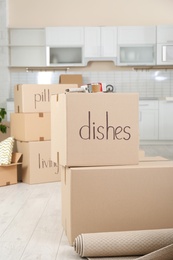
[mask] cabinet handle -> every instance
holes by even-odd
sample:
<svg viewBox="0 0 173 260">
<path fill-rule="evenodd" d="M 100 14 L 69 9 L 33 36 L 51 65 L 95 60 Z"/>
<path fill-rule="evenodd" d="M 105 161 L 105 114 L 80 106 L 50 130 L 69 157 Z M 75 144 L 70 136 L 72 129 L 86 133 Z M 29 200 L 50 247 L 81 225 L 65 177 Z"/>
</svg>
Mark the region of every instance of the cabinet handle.
<svg viewBox="0 0 173 260">
<path fill-rule="evenodd" d="M 163 52 L 163 55 L 162 56 L 163 62 L 166 62 L 166 48 L 168 47 L 164 46 L 162 47 L 163 49 L 162 48 Z"/>
</svg>

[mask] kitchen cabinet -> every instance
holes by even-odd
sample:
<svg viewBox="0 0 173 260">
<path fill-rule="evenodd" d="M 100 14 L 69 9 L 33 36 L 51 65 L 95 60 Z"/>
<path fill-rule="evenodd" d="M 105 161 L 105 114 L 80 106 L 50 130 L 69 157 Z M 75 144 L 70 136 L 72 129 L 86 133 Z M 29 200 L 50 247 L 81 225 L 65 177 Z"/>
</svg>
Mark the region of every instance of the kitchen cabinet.
<svg viewBox="0 0 173 260">
<path fill-rule="evenodd" d="M 172 118 L 173 112 L 173 101 L 172 101 L 163 100 L 159 101 L 159 140 L 173 140 L 173 116 Z"/>
<path fill-rule="evenodd" d="M 9 50 L 10 56 L 9 61 L 9 65 L 13 67 L 33 66 L 45 66 L 46 64 L 46 59 L 45 38 L 45 33 L 44 29 L 30 29 L 10 28 L 9 31 Z"/>
<path fill-rule="evenodd" d="M 82 27 L 47 27 L 45 28 L 46 40 L 46 45 L 49 46 L 70 46 L 81 45 L 81 47 L 84 43 L 84 28 Z"/>
<path fill-rule="evenodd" d="M 160 26 L 157 26 L 157 65 L 172 65 L 173 63 L 173 25 L 164 25 Z"/>
<path fill-rule="evenodd" d="M 116 61 L 117 53 L 117 27 L 85 27 L 84 30 L 85 39 L 84 46 L 85 46 L 84 53 L 84 58 L 87 63 L 90 60 L 111 60 L 115 62 Z"/>
<path fill-rule="evenodd" d="M 47 66 L 83 66 L 83 56 L 84 34 L 84 28 L 82 27 L 48 27 L 45 29 L 46 35 L 46 62 Z"/>
<path fill-rule="evenodd" d="M 158 113 L 158 109 L 159 105 L 158 104 L 158 100 L 140 100 L 139 103 L 139 124 L 140 136 L 140 140 L 158 140 L 158 117 L 159 117 Z"/>
<path fill-rule="evenodd" d="M 155 65 L 156 61 L 156 53 L 156 46 L 155 48 L 156 40 L 156 27 L 154 26 L 122 26 L 118 27 L 118 59 L 117 64 L 121 66 L 136 65 Z"/>
</svg>

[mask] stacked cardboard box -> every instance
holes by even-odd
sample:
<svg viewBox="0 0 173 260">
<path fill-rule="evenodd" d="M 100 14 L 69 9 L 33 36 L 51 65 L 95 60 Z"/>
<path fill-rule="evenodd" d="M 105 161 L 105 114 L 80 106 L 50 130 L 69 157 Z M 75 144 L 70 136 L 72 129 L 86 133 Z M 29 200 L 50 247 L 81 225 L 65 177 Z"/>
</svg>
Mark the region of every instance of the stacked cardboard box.
<svg viewBox="0 0 173 260">
<path fill-rule="evenodd" d="M 15 112 L 11 114 L 11 134 L 16 140 L 16 147 L 17 151 L 23 154 L 22 174 L 21 179 L 24 182 L 29 184 L 49 182 L 60 181 L 59 164 L 53 162 L 50 155 L 51 151 L 51 133 L 50 128 L 51 122 L 50 103 L 50 99 L 52 94 L 57 94 L 65 92 L 65 89 L 72 87 L 77 87 L 77 85 L 61 84 L 43 84 L 45 85 L 37 84 L 22 84 L 20 85 L 16 85 L 14 89 L 14 100 Z"/>
<path fill-rule="evenodd" d="M 69 243 L 72 244 L 77 236 L 82 233 L 132 230 L 162 228 L 166 228 L 173 227 L 173 202 L 172 204 L 173 192 L 172 186 L 173 178 L 173 162 L 160 157 L 145 157 L 144 151 L 139 151 L 138 94 L 99 93 L 89 94 L 75 93 L 67 94 L 53 95 L 51 99 L 51 112 L 54 120 L 51 121 L 51 157 L 53 161 L 59 162 L 61 171 L 62 193 L 62 223 L 66 233 Z"/>
</svg>

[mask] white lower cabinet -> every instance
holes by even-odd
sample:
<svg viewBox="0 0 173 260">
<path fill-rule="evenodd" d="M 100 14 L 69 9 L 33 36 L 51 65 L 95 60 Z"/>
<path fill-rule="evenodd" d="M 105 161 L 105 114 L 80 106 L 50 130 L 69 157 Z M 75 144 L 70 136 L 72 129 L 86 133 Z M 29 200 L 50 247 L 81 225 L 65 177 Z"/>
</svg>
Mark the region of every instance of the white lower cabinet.
<svg viewBox="0 0 173 260">
<path fill-rule="evenodd" d="M 140 140 L 158 140 L 158 101 L 156 100 L 148 101 L 147 99 L 146 101 L 142 100 L 140 101 L 139 102 L 139 122 Z"/>
<path fill-rule="evenodd" d="M 163 100 L 164 101 L 159 101 L 159 140 L 173 140 L 173 101 L 169 101 Z"/>
</svg>

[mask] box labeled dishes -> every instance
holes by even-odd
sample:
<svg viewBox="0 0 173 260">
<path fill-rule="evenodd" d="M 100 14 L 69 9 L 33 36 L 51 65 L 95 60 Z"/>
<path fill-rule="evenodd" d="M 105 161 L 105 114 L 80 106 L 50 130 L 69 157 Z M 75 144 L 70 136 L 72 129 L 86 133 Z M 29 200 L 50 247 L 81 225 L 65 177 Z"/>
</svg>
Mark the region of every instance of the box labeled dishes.
<svg viewBox="0 0 173 260">
<path fill-rule="evenodd" d="M 51 156 L 54 161 L 59 161 L 59 164 L 65 166 L 88 166 L 125 165 L 138 164 L 139 158 L 139 135 L 138 94 L 134 93 L 103 93 L 69 93 L 56 95 L 52 95 L 51 100 Z"/>
</svg>

